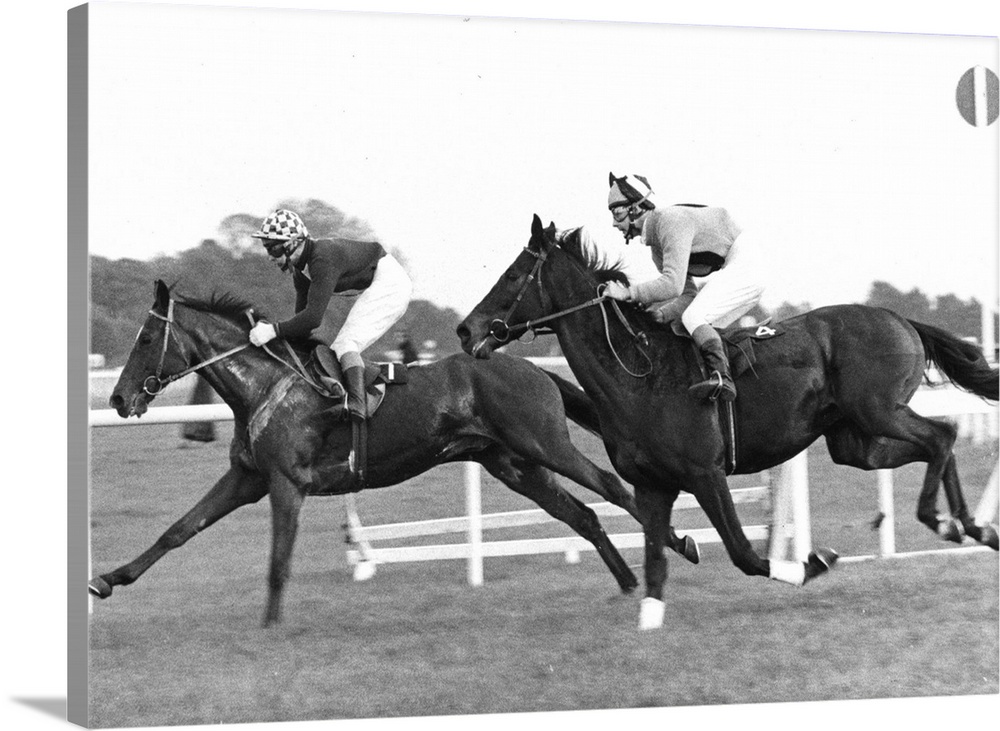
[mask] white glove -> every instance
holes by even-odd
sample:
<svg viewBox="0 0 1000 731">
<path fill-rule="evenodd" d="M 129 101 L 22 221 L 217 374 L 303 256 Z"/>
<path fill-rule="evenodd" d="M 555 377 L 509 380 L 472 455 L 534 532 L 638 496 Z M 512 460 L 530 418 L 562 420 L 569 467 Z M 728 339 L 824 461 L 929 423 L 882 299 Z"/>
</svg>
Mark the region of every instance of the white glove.
<svg viewBox="0 0 1000 731">
<path fill-rule="evenodd" d="M 630 292 L 628 287 L 616 281 L 611 281 L 606 283 L 603 293 L 605 297 L 609 297 L 613 299 L 625 301 L 630 301 L 631 297 Z"/>
<path fill-rule="evenodd" d="M 250 330 L 249 337 L 251 343 L 256 346 L 261 346 L 272 340 L 276 337 L 276 331 L 272 324 L 263 321 L 258 323 Z"/>
</svg>

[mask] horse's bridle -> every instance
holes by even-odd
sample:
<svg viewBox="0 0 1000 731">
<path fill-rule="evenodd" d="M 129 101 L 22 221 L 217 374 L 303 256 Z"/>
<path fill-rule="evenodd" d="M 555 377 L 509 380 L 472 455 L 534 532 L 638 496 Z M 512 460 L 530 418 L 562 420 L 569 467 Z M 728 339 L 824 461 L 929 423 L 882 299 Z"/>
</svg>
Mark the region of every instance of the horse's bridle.
<svg viewBox="0 0 1000 731">
<path fill-rule="evenodd" d="M 620 310 L 616 301 L 603 294 L 604 284 L 598 285 L 598 296 L 582 303 L 536 319 L 513 325 L 509 323 L 528 288 L 537 277 L 540 292 L 543 292 L 541 280 L 541 269 L 548 257 L 548 249 L 534 251 L 527 245 L 523 250 L 534 257 L 536 261 L 504 317 L 492 320 L 488 329 L 489 335 L 502 345 L 508 343 L 513 333 L 518 333 L 517 337 L 524 332 L 536 332 L 538 325 L 560 318 L 577 311 L 597 305 L 609 299 L 618 318 L 635 341 L 647 345 L 648 341 L 644 332 L 635 332 Z M 634 373 L 626 367 L 611 344 L 606 310 L 602 306 L 601 311 L 608 343 L 619 364 L 631 375 L 642 378 L 648 375 L 652 367 L 650 362 L 650 370 L 644 373 Z M 649 362 L 648 356 L 643 354 Z"/>
<path fill-rule="evenodd" d="M 501 344 L 505 344 L 511 339 L 512 333 L 516 332 L 518 338 L 522 332 L 535 331 L 538 325 L 564 316 L 571 313 L 600 303 L 607 298 L 602 294 L 581 304 L 545 316 L 540 318 L 513 325 L 508 324 L 510 320 L 531 283 L 537 278 L 541 290 L 541 268 L 548 256 L 548 250 L 537 252 L 526 246 L 523 250 L 534 257 L 536 261 L 531 271 L 522 285 L 510 308 L 502 319 L 498 318 L 490 322 L 489 330 L 490 335 Z"/>
<path fill-rule="evenodd" d="M 143 382 L 143 391 L 150 396 L 156 396 L 169 384 L 189 374 L 237 353 L 249 347 L 250 343 L 245 343 L 176 373 L 163 378 L 162 374 L 174 323 L 174 300 L 170 299 L 168 305 L 167 312 L 165 316 L 150 309 L 149 314 L 165 323 L 165 329 L 160 357 L 155 374 L 147 377 Z M 253 324 L 252 311 L 248 310 L 247 315 Z"/>
</svg>

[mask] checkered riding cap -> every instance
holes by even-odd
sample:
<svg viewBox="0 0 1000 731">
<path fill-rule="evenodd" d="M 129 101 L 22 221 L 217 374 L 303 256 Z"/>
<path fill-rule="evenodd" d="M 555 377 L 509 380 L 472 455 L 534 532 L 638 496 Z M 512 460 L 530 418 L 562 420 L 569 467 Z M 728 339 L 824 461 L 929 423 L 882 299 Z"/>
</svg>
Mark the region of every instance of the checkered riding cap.
<svg viewBox="0 0 1000 731">
<path fill-rule="evenodd" d="M 609 173 L 609 181 L 610 187 L 608 199 L 608 208 L 613 209 L 625 205 L 633 205 L 637 204 L 642 208 L 650 209 L 655 207 L 653 196 L 653 191 L 646 178 L 639 175 L 628 175 L 621 177 L 615 177 L 613 173 Z"/>
<path fill-rule="evenodd" d="M 258 232 L 251 234 L 256 238 L 286 241 L 308 237 L 308 232 L 300 217 L 294 212 L 280 208 L 264 219 Z"/>
</svg>

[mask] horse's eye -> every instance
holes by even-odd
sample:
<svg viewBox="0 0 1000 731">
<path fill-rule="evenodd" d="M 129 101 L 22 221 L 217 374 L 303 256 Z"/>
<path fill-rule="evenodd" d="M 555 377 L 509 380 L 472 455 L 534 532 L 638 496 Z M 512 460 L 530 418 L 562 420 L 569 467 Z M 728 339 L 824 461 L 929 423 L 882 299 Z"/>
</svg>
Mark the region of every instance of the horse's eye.
<svg viewBox="0 0 1000 731">
<path fill-rule="evenodd" d="M 521 276 L 519 272 L 513 269 L 509 269 L 506 273 L 506 278 L 511 281 L 515 281 Z"/>
<path fill-rule="evenodd" d="M 152 338 L 146 334 L 142 334 L 139 339 L 140 345 L 148 345 L 152 342 Z"/>
</svg>

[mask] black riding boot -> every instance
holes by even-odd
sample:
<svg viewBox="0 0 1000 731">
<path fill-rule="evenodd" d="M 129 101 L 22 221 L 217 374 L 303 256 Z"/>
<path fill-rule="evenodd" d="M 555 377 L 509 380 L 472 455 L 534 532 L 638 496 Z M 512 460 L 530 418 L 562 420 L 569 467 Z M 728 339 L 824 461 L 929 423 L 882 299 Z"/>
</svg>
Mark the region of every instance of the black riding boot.
<svg viewBox="0 0 1000 731">
<path fill-rule="evenodd" d="M 733 401 L 736 397 L 736 389 L 730 374 L 728 358 L 722 341 L 717 331 L 709 325 L 701 325 L 693 331 L 692 336 L 699 348 L 703 356 L 709 376 L 709 378 L 690 387 L 689 392 L 698 398 L 706 398 L 712 401 L 719 399 L 726 401 Z"/>
<path fill-rule="evenodd" d="M 352 426 L 352 437 L 351 470 L 355 477 L 357 489 L 363 489 L 366 481 L 367 467 L 367 400 L 364 384 L 364 366 L 353 366 L 342 370 L 347 393 L 347 406 Z"/>
</svg>

